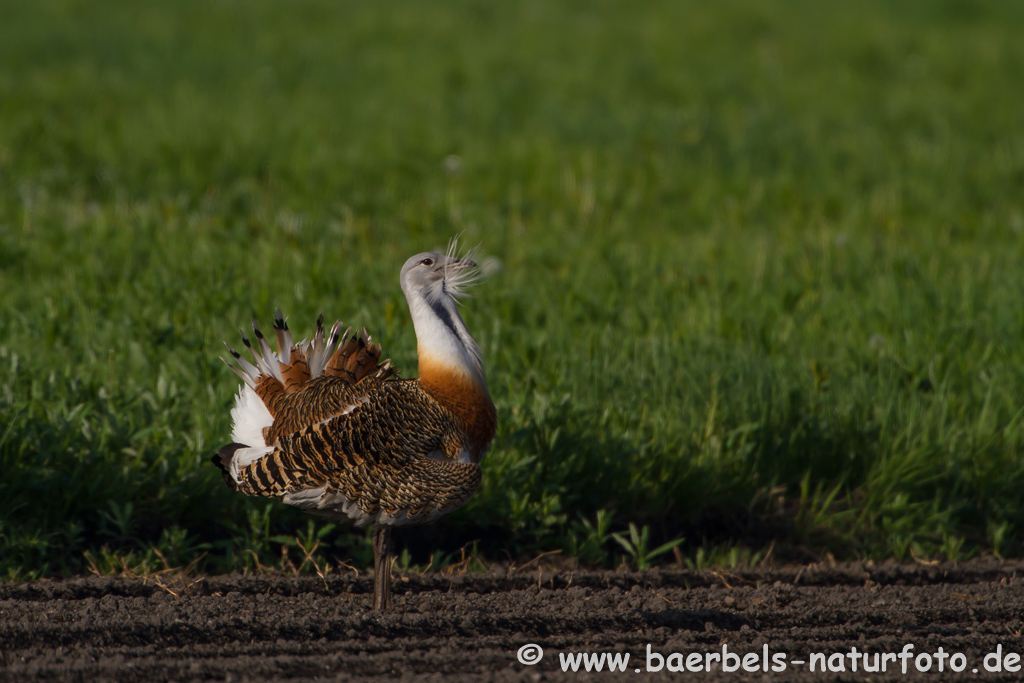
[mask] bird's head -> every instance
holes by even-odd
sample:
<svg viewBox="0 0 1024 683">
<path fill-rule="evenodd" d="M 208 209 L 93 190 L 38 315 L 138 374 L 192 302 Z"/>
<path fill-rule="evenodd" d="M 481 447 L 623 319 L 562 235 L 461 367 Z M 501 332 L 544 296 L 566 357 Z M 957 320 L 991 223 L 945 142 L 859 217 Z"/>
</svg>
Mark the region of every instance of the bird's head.
<svg viewBox="0 0 1024 683">
<path fill-rule="evenodd" d="M 456 257 L 457 243 L 453 239 L 447 253 L 427 252 L 417 254 L 408 259 L 402 269 L 400 277 L 401 285 L 406 297 L 416 332 L 421 385 L 436 387 L 451 385 L 454 377 L 469 381 L 472 389 L 489 401 L 479 347 L 469 333 L 457 309 L 457 299 L 465 294 L 465 288 L 477 282 L 495 268 L 486 261 L 482 270 L 474 260 L 475 249 Z"/>
<path fill-rule="evenodd" d="M 435 305 L 449 300 L 456 301 L 465 294 L 465 288 L 479 281 L 484 276 L 472 258 L 472 252 L 463 257 L 435 252 L 423 252 L 410 257 L 402 268 L 400 278 L 401 286 L 407 297 L 411 299 L 418 293 L 428 304 Z"/>
</svg>

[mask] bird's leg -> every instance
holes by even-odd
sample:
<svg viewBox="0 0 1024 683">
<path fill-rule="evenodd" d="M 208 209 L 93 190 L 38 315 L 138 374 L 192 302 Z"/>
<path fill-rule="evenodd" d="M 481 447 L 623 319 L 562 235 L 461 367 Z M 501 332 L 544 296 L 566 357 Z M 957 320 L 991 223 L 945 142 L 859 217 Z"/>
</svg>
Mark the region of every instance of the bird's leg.
<svg viewBox="0 0 1024 683">
<path fill-rule="evenodd" d="M 373 610 L 390 611 L 391 605 L 391 568 L 390 564 L 391 542 L 391 528 L 387 526 L 376 526 L 373 531 L 374 571 L 374 585 Z"/>
</svg>

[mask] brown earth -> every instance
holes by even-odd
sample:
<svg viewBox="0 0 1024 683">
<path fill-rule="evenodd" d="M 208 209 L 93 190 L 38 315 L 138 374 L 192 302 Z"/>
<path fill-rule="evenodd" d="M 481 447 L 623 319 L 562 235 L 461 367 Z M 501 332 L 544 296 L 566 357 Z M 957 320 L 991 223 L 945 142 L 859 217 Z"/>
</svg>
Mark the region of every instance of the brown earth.
<svg viewBox="0 0 1024 683">
<path fill-rule="evenodd" d="M 665 570 L 640 572 L 496 571 L 489 575 L 396 577 L 394 612 L 383 616 L 369 611 L 371 581 L 367 577 L 298 578 L 271 576 L 211 576 L 190 585 L 184 580 L 102 578 L 0 585 L 0 681 L 97 680 L 136 681 L 287 681 L 400 679 L 521 681 L 610 679 L 739 681 L 744 680 L 852 681 L 869 680 L 1024 680 L 1024 671 L 987 672 L 984 657 L 1001 645 L 1005 665 L 1015 666 L 1008 653 L 1023 653 L 1024 563 L 988 559 L 948 565 L 816 565 L 773 570 L 732 572 Z M 962 674 L 949 673 L 950 659 L 944 659 L 945 674 L 916 672 L 914 659 L 908 660 L 909 674 L 900 674 L 900 661 L 887 662 L 887 673 L 865 673 L 861 659 L 854 674 L 849 656 L 843 659 L 845 672 L 810 671 L 810 653 L 899 652 L 909 642 L 914 653 L 962 653 L 967 667 Z M 660 655 L 719 652 L 756 653 L 747 663 L 756 672 L 725 672 L 717 662 L 712 673 L 647 672 L 647 646 Z M 631 654 L 623 674 L 562 671 L 559 655 L 582 653 Z M 533 667 L 518 662 L 517 651 L 530 642 L 544 648 L 544 657 Z M 760 657 L 766 644 L 771 655 L 785 655 L 786 671 L 764 673 Z M 672 665 L 694 661 L 671 658 Z"/>
</svg>

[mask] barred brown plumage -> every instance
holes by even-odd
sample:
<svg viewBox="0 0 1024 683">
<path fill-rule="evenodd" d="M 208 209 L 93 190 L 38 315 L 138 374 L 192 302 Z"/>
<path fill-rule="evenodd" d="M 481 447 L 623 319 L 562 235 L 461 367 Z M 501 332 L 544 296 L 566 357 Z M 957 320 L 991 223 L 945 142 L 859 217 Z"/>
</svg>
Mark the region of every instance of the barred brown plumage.
<svg viewBox="0 0 1024 683">
<path fill-rule="evenodd" d="M 244 382 L 232 411 L 234 442 L 222 448 L 213 458 L 230 487 L 248 495 L 275 497 L 319 515 L 373 525 L 375 564 L 374 609 L 390 608 L 390 527 L 431 522 L 461 506 L 472 496 L 482 479 L 479 464 L 496 431 L 496 412 L 489 394 L 478 349 L 454 304 L 463 287 L 480 278 L 473 260 L 458 257 L 427 251 L 407 260 L 400 277 L 417 333 L 420 378 L 401 380 L 390 361 L 380 361 L 381 351 L 365 331 L 351 335 L 335 322 L 328 335 L 321 315 L 311 341 L 294 344 L 281 312 L 276 311 L 274 328 L 278 349 L 274 355 L 254 320 L 255 346 L 243 335 L 254 365 L 228 346 L 239 367 L 230 366 Z"/>
</svg>

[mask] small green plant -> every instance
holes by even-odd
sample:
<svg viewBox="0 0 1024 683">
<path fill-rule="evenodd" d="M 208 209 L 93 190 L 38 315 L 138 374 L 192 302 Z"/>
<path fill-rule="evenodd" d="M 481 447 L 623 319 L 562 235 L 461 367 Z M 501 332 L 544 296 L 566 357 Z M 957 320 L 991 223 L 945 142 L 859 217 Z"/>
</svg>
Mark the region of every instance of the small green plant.
<svg viewBox="0 0 1024 683">
<path fill-rule="evenodd" d="M 125 542 L 134 535 L 133 503 L 129 502 L 119 503 L 111 499 L 108 503 L 108 509 L 100 513 L 101 521 L 101 533 Z"/>
<path fill-rule="evenodd" d="M 266 571 L 273 561 L 271 523 L 272 507 L 268 501 L 251 502 L 246 499 L 246 515 L 244 524 L 233 525 L 233 537 L 231 541 L 233 553 L 245 573 Z"/>
<path fill-rule="evenodd" d="M 345 565 L 351 566 L 358 569 L 371 568 L 373 563 L 372 528 L 367 526 L 364 530 L 346 527 L 342 532 L 338 533 L 334 545 L 338 548 L 341 555 L 347 557 L 343 561 Z"/>
<path fill-rule="evenodd" d="M 468 570 L 475 571 L 486 571 L 486 565 L 473 544 L 473 550 L 467 555 L 465 547 L 461 549 L 461 558 L 458 562 L 454 561 L 454 553 L 449 553 L 439 550 L 434 551 L 430 556 L 425 564 L 413 564 L 411 555 L 407 549 L 403 549 L 394 559 L 394 569 L 398 572 L 405 574 L 444 573 L 464 573 Z"/>
<path fill-rule="evenodd" d="M 487 571 L 487 564 L 479 553 L 477 541 L 474 541 L 459 549 L 459 559 L 454 561 L 448 561 L 445 566 L 437 571 L 441 573 L 463 575 L 469 572 L 476 573 L 482 573 Z"/>
<path fill-rule="evenodd" d="M 836 525 L 846 522 L 854 516 L 855 512 L 849 509 L 838 509 L 837 500 L 846 488 L 842 481 L 831 486 L 819 481 L 812 490 L 811 485 L 812 480 L 811 473 L 807 471 L 800 481 L 800 493 L 794 523 L 797 529 L 805 536 L 813 536 L 836 530 Z"/>
<path fill-rule="evenodd" d="M 974 553 L 971 549 L 967 547 L 966 539 L 962 536 L 951 534 L 946 534 L 943 539 L 943 542 L 939 550 L 946 560 L 951 561 L 969 559 Z"/>
<path fill-rule="evenodd" d="M 428 563 L 422 568 L 422 574 L 430 571 L 438 573 L 442 573 L 446 571 L 452 561 L 453 554 L 439 550 L 432 552 Z"/>
<path fill-rule="evenodd" d="M 100 576 L 118 576 L 139 577 L 146 576 L 165 568 L 159 554 L 151 548 L 145 551 L 133 551 L 124 552 L 111 549 L 107 546 L 103 546 L 97 552 L 85 551 L 84 555 L 91 573 Z"/>
<path fill-rule="evenodd" d="M 685 539 L 679 538 L 665 543 L 652 550 L 648 548 L 649 542 L 649 528 L 646 524 L 639 530 L 632 521 L 629 525 L 629 539 L 617 532 L 612 534 L 612 538 L 622 546 L 628 552 L 628 557 L 632 559 L 636 569 L 642 570 L 652 567 L 651 562 L 654 558 L 669 552 L 674 548 L 683 543 Z"/>
<path fill-rule="evenodd" d="M 403 548 L 402 551 L 393 557 L 393 569 L 400 573 L 417 573 L 415 565 L 412 565 L 412 557 L 407 548 Z"/>
<path fill-rule="evenodd" d="M 692 558 L 688 557 L 684 560 L 686 566 L 691 569 L 700 570 L 717 568 L 724 569 L 740 569 L 752 567 L 762 562 L 765 558 L 765 553 L 761 551 L 755 551 L 743 546 L 723 546 L 707 548 L 700 546 Z"/>
<path fill-rule="evenodd" d="M 579 521 L 575 522 L 566 537 L 567 551 L 569 556 L 577 558 L 581 563 L 599 566 L 607 566 L 610 555 L 607 545 L 612 538 L 610 530 L 613 514 L 607 510 L 602 508 L 596 512 L 594 522 L 592 522 L 581 515 Z"/>
<path fill-rule="evenodd" d="M 987 534 L 989 542 L 993 549 L 994 554 L 998 557 L 1002 558 L 1008 541 L 1007 535 L 1010 529 L 1010 523 L 1004 520 L 998 521 L 990 521 L 987 525 Z"/>
<path fill-rule="evenodd" d="M 162 530 L 161 535 L 155 546 L 168 568 L 182 567 L 194 561 L 201 553 L 209 548 L 209 544 L 199 543 L 197 537 L 189 534 L 188 530 L 176 525 L 173 525 Z"/>
<path fill-rule="evenodd" d="M 331 571 L 330 564 L 319 550 L 323 539 L 331 534 L 336 528 L 335 524 L 328 523 L 320 525 L 314 519 L 307 519 L 305 529 L 292 536 L 276 535 L 269 540 L 281 544 L 281 555 L 280 568 L 297 575 L 306 572 L 316 573 L 322 578 Z M 297 566 L 291 561 L 290 552 L 293 548 L 298 552 L 299 562 Z"/>
</svg>

